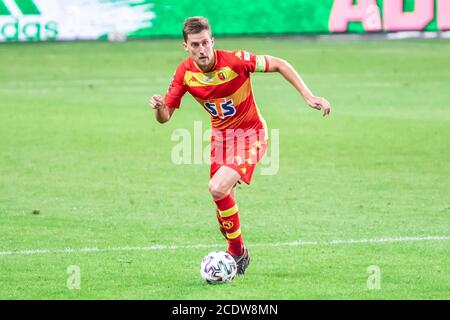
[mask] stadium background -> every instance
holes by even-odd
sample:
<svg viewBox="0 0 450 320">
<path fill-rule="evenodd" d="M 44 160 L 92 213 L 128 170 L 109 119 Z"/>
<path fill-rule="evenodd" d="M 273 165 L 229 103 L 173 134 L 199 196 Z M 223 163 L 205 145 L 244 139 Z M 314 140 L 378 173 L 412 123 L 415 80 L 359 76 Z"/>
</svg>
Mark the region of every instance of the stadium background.
<svg viewBox="0 0 450 320">
<path fill-rule="evenodd" d="M 447 299 L 450 288 L 449 240 L 450 112 L 448 86 L 450 79 L 450 44 L 448 39 L 449 0 L 401 2 L 406 13 L 394 15 L 407 33 L 386 30 L 385 13 L 399 1 L 375 1 L 351 1 L 249 1 L 209 1 L 207 7 L 192 1 L 132 1 L 0 0 L 0 63 L 0 298 L 5 299 L 430 299 Z M 163 126 L 155 122 L 146 101 L 154 92 L 163 94 L 178 63 L 187 56 L 181 46 L 180 25 L 190 15 L 206 15 L 211 21 L 218 49 L 239 49 L 282 57 L 296 67 L 314 92 L 329 99 L 334 107 L 329 119 L 307 108 L 299 96 L 278 74 L 257 74 L 252 77 L 255 96 L 270 129 L 280 129 L 280 171 L 273 176 L 256 175 L 251 188 L 239 187 L 238 198 L 244 234 L 254 259 L 247 275 L 228 286 L 209 286 L 201 281 L 198 270 L 201 259 L 208 251 L 225 248 L 216 225 L 213 206 L 207 190 L 208 165 L 175 165 L 170 157 L 174 144 L 170 136 L 179 128 L 194 132 L 194 121 L 202 121 L 206 130 L 209 118 L 188 95 L 171 122 Z M 347 32 L 365 35 L 357 41 L 330 33 L 330 18 L 335 4 L 361 4 L 360 19 L 349 19 Z M 381 25 L 384 29 L 367 37 L 364 23 L 371 28 Z M 415 14 L 419 22 L 414 28 L 408 18 Z M 387 40 L 412 36 L 417 38 L 399 41 Z"/>
<path fill-rule="evenodd" d="M 401 31 L 410 30 L 439 31 L 450 30 L 450 4 L 448 0 L 393 0 L 387 1 L 363 0 L 359 1 L 347 0 L 336 1 L 332 0 L 317 1 L 311 0 L 287 0 L 274 5 L 273 1 L 262 0 L 245 3 L 236 0 L 226 1 L 212 0 L 206 5 L 196 5 L 190 0 L 171 1 L 123 0 L 73 1 L 43 0 L 1 0 L 0 5 L 0 41 L 27 41 L 87 39 L 106 38 L 109 34 L 122 33 L 132 38 L 147 37 L 179 37 L 179 26 L 187 16 L 201 15 L 209 18 L 214 27 L 215 35 L 319 34 L 328 34 L 336 31 L 343 32 L 363 33 L 367 31 Z M 347 15 L 348 21 L 343 28 L 337 29 L 332 22 L 335 15 Z M 382 22 L 387 12 L 386 21 Z"/>
</svg>

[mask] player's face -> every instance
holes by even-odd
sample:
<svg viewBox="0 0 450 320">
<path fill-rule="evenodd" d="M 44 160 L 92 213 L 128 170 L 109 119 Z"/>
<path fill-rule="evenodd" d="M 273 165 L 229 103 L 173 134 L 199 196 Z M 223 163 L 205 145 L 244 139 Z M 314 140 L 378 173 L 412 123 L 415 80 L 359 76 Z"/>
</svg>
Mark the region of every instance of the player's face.
<svg viewBox="0 0 450 320">
<path fill-rule="evenodd" d="M 198 66 L 203 70 L 207 70 L 213 66 L 214 62 L 214 52 L 213 47 L 214 43 L 214 39 L 208 30 L 203 30 L 202 32 L 195 34 L 189 34 L 186 41 L 184 45 L 185 50 L 189 52 Z"/>
</svg>

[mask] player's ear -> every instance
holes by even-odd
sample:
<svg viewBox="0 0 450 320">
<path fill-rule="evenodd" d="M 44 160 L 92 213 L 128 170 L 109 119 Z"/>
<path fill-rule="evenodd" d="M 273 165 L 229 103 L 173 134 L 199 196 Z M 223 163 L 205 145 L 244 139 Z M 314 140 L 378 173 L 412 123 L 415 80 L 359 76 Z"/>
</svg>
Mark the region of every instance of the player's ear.
<svg viewBox="0 0 450 320">
<path fill-rule="evenodd" d="M 186 50 L 184 51 L 188 51 L 187 43 L 185 42 L 183 42 L 183 48 Z"/>
<path fill-rule="evenodd" d="M 212 42 L 211 47 L 215 46 L 214 45 L 215 41 L 214 37 L 211 37 L 211 44 Z"/>
</svg>

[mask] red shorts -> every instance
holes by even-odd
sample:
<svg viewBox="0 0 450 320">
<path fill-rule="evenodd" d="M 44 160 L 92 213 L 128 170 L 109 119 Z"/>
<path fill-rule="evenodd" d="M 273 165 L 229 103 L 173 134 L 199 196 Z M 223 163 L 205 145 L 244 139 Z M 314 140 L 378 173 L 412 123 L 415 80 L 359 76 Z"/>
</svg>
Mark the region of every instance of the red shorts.
<svg viewBox="0 0 450 320">
<path fill-rule="evenodd" d="M 264 155 L 267 149 L 267 140 L 265 131 L 262 129 L 253 134 L 238 135 L 235 137 L 225 139 L 215 134 L 212 135 L 211 142 L 211 156 L 210 177 L 212 178 L 221 166 L 227 166 L 239 173 L 241 177 L 240 182 L 250 184 L 256 166 Z"/>
</svg>

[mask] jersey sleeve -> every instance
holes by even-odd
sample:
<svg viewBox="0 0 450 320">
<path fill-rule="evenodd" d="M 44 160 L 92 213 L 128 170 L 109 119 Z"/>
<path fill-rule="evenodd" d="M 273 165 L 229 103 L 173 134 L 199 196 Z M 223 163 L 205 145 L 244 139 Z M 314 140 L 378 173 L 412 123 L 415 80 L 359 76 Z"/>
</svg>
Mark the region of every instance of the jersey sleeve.
<svg viewBox="0 0 450 320">
<path fill-rule="evenodd" d="M 266 56 L 262 55 L 255 55 L 249 52 L 242 50 L 234 52 L 236 57 L 237 57 L 245 72 L 249 73 L 258 72 L 268 72 L 269 66 L 268 60 Z"/>
<path fill-rule="evenodd" d="M 179 108 L 180 106 L 181 100 L 187 90 L 186 86 L 184 84 L 184 69 L 181 64 L 176 70 L 168 89 L 164 98 L 165 106 L 172 108 Z"/>
</svg>

